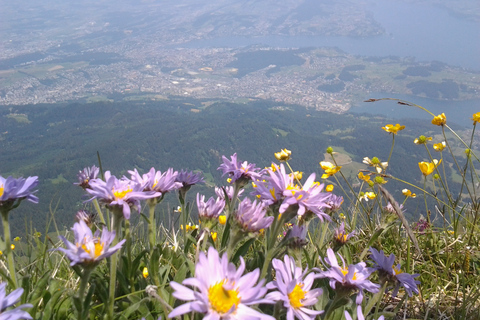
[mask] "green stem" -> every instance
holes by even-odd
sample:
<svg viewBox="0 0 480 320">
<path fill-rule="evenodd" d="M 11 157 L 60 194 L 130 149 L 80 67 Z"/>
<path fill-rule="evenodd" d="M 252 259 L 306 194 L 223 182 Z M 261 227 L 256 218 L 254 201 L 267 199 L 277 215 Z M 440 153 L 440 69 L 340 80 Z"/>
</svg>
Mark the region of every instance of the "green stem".
<svg viewBox="0 0 480 320">
<path fill-rule="evenodd" d="M 92 201 L 96 211 L 100 219 L 102 224 L 105 225 L 107 225 L 106 224 L 102 211 L 100 207 L 97 199 L 96 198 Z"/>
<path fill-rule="evenodd" d="M 107 316 L 106 314 L 108 320 L 114 320 L 114 306 L 115 298 L 116 276 L 117 269 L 119 250 L 111 256 L 110 263 L 110 274 L 109 293 L 107 311 Z M 115 246 L 118 242 L 120 231 L 121 224 L 123 217 L 123 213 L 121 208 L 114 208 L 112 211 L 112 228 L 116 233 L 115 237 L 111 245 L 111 246 Z"/>
<path fill-rule="evenodd" d="M 85 295 L 86 288 L 90 278 L 91 272 L 92 272 L 94 268 L 85 268 L 83 273 L 81 277 L 80 288 L 79 286 L 78 297 L 80 302 L 79 307 L 80 305 L 80 309 L 78 311 L 78 319 L 81 320 L 86 319 L 89 311 L 89 307 L 88 305 L 86 310 L 84 309 L 85 305 L 84 303 Z"/>
<path fill-rule="evenodd" d="M 148 202 L 149 210 L 149 223 L 148 228 L 149 246 L 151 252 L 154 248 L 156 244 L 156 229 L 155 208 L 155 202 L 146 201 Z"/>
<path fill-rule="evenodd" d="M 393 134 L 393 137 L 392 144 L 388 159 L 387 160 L 388 164 L 389 163 L 392 155 L 395 143 L 395 134 Z"/>
<path fill-rule="evenodd" d="M 11 237 L 8 218 L 8 210 L 1 210 L 3 230 L 5 239 L 5 243 L 6 247 L 5 250 L 7 257 L 7 262 L 10 275 L 12 283 L 13 283 L 14 289 L 18 288 L 17 280 L 16 275 L 14 259 L 13 255 L 13 251 L 11 248 Z"/>
</svg>

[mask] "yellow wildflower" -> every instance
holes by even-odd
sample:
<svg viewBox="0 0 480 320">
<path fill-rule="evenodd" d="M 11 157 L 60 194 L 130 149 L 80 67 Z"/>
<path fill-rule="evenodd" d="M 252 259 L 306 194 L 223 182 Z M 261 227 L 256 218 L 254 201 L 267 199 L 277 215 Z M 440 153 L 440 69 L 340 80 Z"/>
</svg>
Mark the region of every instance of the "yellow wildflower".
<svg viewBox="0 0 480 320">
<path fill-rule="evenodd" d="M 299 180 L 301 180 L 303 176 L 303 172 L 298 171 L 294 171 L 296 172 L 293 172 L 294 179 Z"/>
<path fill-rule="evenodd" d="M 371 177 L 369 176 L 371 175 L 366 174 L 368 175 L 364 175 L 363 172 L 359 172 L 358 177 L 359 179 L 364 181 L 367 182 L 369 181 Z"/>
<path fill-rule="evenodd" d="M 403 189 L 402 192 L 405 197 L 409 197 L 416 198 L 416 194 L 411 192 L 409 189 Z"/>
<path fill-rule="evenodd" d="M 17 236 L 17 238 L 16 236 L 13 240 L 18 242 L 19 240 L 20 242 L 21 238 Z"/>
<path fill-rule="evenodd" d="M 439 161 L 435 159 L 433 159 L 433 162 L 420 162 L 418 163 L 420 171 L 421 171 L 424 176 L 426 176 L 430 175 L 441 162 L 441 160 Z"/>
<path fill-rule="evenodd" d="M 441 114 L 433 117 L 432 124 L 439 126 L 442 126 L 446 124 L 446 117 L 444 113 Z"/>
<path fill-rule="evenodd" d="M 231 177 L 230 179 L 229 177 L 227 180 L 228 183 L 231 183 L 232 181 Z"/>
<path fill-rule="evenodd" d="M 144 267 L 142 273 L 143 277 L 146 278 L 147 278 L 149 274 L 148 272 L 148 268 L 146 267 Z"/>
<path fill-rule="evenodd" d="M 211 232 L 211 236 L 213 241 L 215 242 L 217 239 L 217 232 Z"/>
<path fill-rule="evenodd" d="M 435 151 L 439 152 L 443 151 L 443 150 L 446 146 L 446 142 L 444 141 L 440 143 L 433 144 L 433 147 Z"/>
<path fill-rule="evenodd" d="M 274 154 L 276 159 L 280 161 L 286 161 L 290 160 L 291 152 L 291 151 L 286 149 L 282 149 L 281 151 Z"/>
<path fill-rule="evenodd" d="M 325 161 L 321 161 L 323 162 L 320 162 L 320 165 L 325 172 L 322 176 L 321 178 L 323 179 L 327 179 L 328 177 L 332 176 L 336 173 L 341 169 L 341 166 L 336 166 L 330 162 Z"/>
<path fill-rule="evenodd" d="M 387 179 L 386 181 L 383 177 L 379 176 L 376 176 L 374 180 L 375 182 L 375 183 L 379 184 L 383 184 L 387 183 Z"/>
<path fill-rule="evenodd" d="M 373 157 L 371 160 L 369 157 L 365 157 L 363 160 L 363 164 L 364 163 L 375 168 L 378 174 L 379 173 L 380 173 L 388 167 L 388 162 L 381 162 L 377 157 Z"/>
<path fill-rule="evenodd" d="M 332 192 L 334 188 L 335 187 L 331 184 L 327 185 L 325 190 L 328 192 Z"/>
<path fill-rule="evenodd" d="M 368 201 L 369 200 L 375 199 L 376 195 L 374 192 L 364 192 L 366 193 L 361 192 L 360 195 L 359 199 L 362 200 Z"/>
<path fill-rule="evenodd" d="M 403 125 L 401 125 L 397 123 L 396 125 L 390 124 L 385 125 L 385 127 L 382 127 L 386 132 L 396 134 L 400 131 L 404 129 L 406 127 Z"/>
<path fill-rule="evenodd" d="M 218 218 L 219 222 L 221 225 L 225 225 L 226 223 L 226 216 L 224 215 L 220 215 Z"/>
<path fill-rule="evenodd" d="M 480 122 L 480 112 L 476 112 L 478 113 L 473 114 L 472 119 L 474 123 L 474 125 L 478 122 Z"/>
<path fill-rule="evenodd" d="M 414 143 L 418 145 L 422 144 L 426 144 L 427 142 L 432 140 L 432 137 L 426 137 L 423 135 L 420 136 L 414 140 Z"/>
<path fill-rule="evenodd" d="M 369 200 L 375 199 L 376 195 L 374 192 L 366 192 L 365 195 L 366 195 L 368 199 L 371 199 Z"/>
<path fill-rule="evenodd" d="M 11 244 L 10 248 L 11 246 L 11 250 L 14 250 L 15 249 L 15 245 L 13 244 Z"/>
</svg>

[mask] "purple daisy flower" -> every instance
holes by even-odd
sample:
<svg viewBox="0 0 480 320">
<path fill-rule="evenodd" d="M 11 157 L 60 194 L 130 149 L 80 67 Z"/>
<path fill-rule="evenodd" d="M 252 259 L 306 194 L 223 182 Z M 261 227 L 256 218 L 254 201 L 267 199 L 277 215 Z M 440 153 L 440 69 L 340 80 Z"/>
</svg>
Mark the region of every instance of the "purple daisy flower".
<svg viewBox="0 0 480 320">
<path fill-rule="evenodd" d="M 334 237 L 334 241 L 340 246 L 346 244 L 351 237 L 355 236 L 356 231 L 353 231 L 349 234 L 345 232 L 345 226 L 343 221 L 339 227 L 340 228 L 335 229 Z"/>
<path fill-rule="evenodd" d="M 236 183 L 241 185 L 239 186 L 243 186 L 250 180 L 260 180 L 262 170 L 256 167 L 255 164 L 245 161 L 241 163 L 237 159 L 237 154 L 235 153 L 231 156 L 231 160 L 229 160 L 224 156 L 222 156 L 223 163 L 219 166 L 217 170 L 223 171 L 223 176 L 228 173 L 230 180 L 231 178 L 231 183 Z"/>
<path fill-rule="evenodd" d="M 94 165 L 91 167 L 86 167 L 77 174 L 78 182 L 73 184 L 78 185 L 84 189 L 90 188 L 89 183 L 92 179 L 96 179 L 99 173 L 99 168 Z"/>
<path fill-rule="evenodd" d="M 315 182 L 315 173 L 312 173 L 301 188 L 295 185 L 287 186 L 286 190 L 284 190 L 283 194 L 285 198 L 280 208 L 280 213 L 284 212 L 291 206 L 298 207 L 297 214 L 298 216 L 302 217 L 307 214 L 314 214 L 323 222 L 324 220 L 331 221 L 330 216 L 323 211 L 329 207 L 328 202 L 331 196 L 330 193 L 321 192 L 324 185 Z"/>
<path fill-rule="evenodd" d="M 174 290 L 173 295 L 174 297 L 188 302 L 176 308 L 167 316 L 171 318 L 187 313 L 193 312 L 205 314 L 204 319 L 229 320 L 248 320 L 252 319 L 267 320 L 275 320 L 271 316 L 263 314 L 249 307 L 251 305 L 262 303 L 274 303 L 273 301 L 264 297 L 268 289 L 263 286 L 264 280 L 260 280 L 255 286 L 260 274 L 259 268 L 244 275 L 245 267 L 245 263 L 242 257 L 240 257 L 240 265 L 238 269 L 229 261 L 226 253 L 220 258 L 218 252 L 211 246 L 208 251 L 208 256 L 201 252 L 199 255 L 199 260 L 195 268 L 195 277 L 186 279 L 180 284 L 173 281 L 169 284 Z M 185 286 L 187 285 L 195 288 L 195 291 Z"/>
<path fill-rule="evenodd" d="M 265 178 L 266 182 L 260 181 L 256 181 L 254 186 L 255 190 L 251 195 L 258 196 L 265 204 L 270 205 L 281 202 L 279 213 L 283 214 L 287 212 L 289 218 L 285 219 L 288 221 L 292 212 L 301 217 L 305 215 L 314 214 L 318 216 L 322 221 L 326 220 L 330 221 L 332 219 L 323 211 L 329 208 L 328 202 L 332 194 L 321 192 L 324 184 L 315 183 L 315 173 L 311 174 L 302 187 L 299 187 L 296 183 L 293 175 L 287 174 L 284 166 L 281 163 L 279 167 L 275 165 L 267 169 L 269 176 Z"/>
<path fill-rule="evenodd" d="M 363 290 L 366 290 L 372 293 L 376 293 L 379 291 L 380 285 L 374 283 L 368 280 L 369 277 L 374 270 L 373 268 L 368 268 L 364 262 L 361 262 L 357 264 L 352 264 L 347 267 L 343 258 L 340 254 L 339 256 L 343 263 L 343 267 L 339 266 L 336 256 L 332 249 L 328 247 L 327 252 L 327 256 L 324 261 L 331 267 L 326 271 L 321 272 L 319 277 L 324 278 L 328 278 L 330 279 L 329 283 L 332 289 L 336 290 L 337 289 L 358 290 L 358 294 L 356 300 L 356 304 L 361 304 L 363 297 Z"/>
<path fill-rule="evenodd" d="M 176 177 L 176 181 L 182 184 L 184 188 L 189 187 L 196 184 L 204 183 L 204 178 L 202 173 L 200 172 L 196 172 L 184 170 L 182 169 L 178 174 Z"/>
<path fill-rule="evenodd" d="M 212 219 L 217 220 L 223 210 L 225 206 L 225 200 L 219 197 L 215 200 L 212 196 L 205 203 L 205 196 L 203 195 L 197 194 L 197 205 L 200 219 Z"/>
<path fill-rule="evenodd" d="M 327 212 L 325 213 L 331 214 L 339 210 L 344 201 L 344 199 L 342 196 L 338 196 L 334 194 L 330 194 L 330 198 L 327 201 L 327 203 L 329 207 L 325 210 Z"/>
<path fill-rule="evenodd" d="M 388 205 L 383 208 L 386 211 L 390 213 L 396 213 L 394 208 L 393 206 L 389 201 Z M 397 202 L 397 205 L 403 213 L 404 212 L 405 212 L 403 204 L 400 204 L 400 206 Z"/>
<path fill-rule="evenodd" d="M 22 177 L 17 179 L 10 176 L 6 179 L 0 176 L 0 209 L 8 211 L 12 209 L 17 206 L 19 202 L 25 199 L 36 204 L 38 202 L 38 198 L 34 194 L 37 190 L 33 190 L 38 184 L 38 176 L 29 177 L 25 179 Z"/>
<path fill-rule="evenodd" d="M 100 238 L 100 232 L 98 229 L 93 235 L 91 230 L 83 220 L 74 224 L 73 228 L 75 243 L 71 243 L 64 236 L 58 236 L 64 243 L 67 248 L 58 248 L 57 250 L 64 252 L 71 262 L 71 266 L 78 264 L 85 266 L 85 267 L 94 266 L 103 259 L 109 257 L 121 248 L 123 244 L 126 240 L 124 239 L 114 246 L 110 248 L 110 246 L 115 237 L 115 231 L 109 232 L 105 227 Z"/>
<path fill-rule="evenodd" d="M 293 225 L 291 229 L 289 229 L 285 237 L 285 241 L 286 241 L 288 247 L 298 249 L 296 248 L 301 248 L 303 247 L 308 243 L 306 238 L 307 232 L 307 228 L 304 226 Z"/>
<path fill-rule="evenodd" d="M 141 184 L 125 178 L 119 180 L 108 171 L 104 173 L 106 181 L 99 179 L 90 180 L 90 189 L 85 190 L 93 196 L 92 201 L 95 197 L 101 202 L 114 209 L 121 209 L 125 218 L 129 220 L 131 212 L 130 206 L 136 207 L 140 211 L 141 207 L 140 200 L 145 200 L 160 197 L 162 193 L 154 191 L 145 191 Z"/>
<path fill-rule="evenodd" d="M 265 298 L 277 301 L 283 301 L 283 305 L 287 310 L 287 320 L 294 320 L 294 318 L 302 320 L 310 320 L 323 313 L 323 311 L 317 311 L 309 308 L 317 303 L 319 297 L 323 292 L 322 288 L 311 289 L 317 274 L 312 272 L 308 273 L 307 267 L 303 272 L 301 268 L 296 266 L 293 259 L 285 254 L 284 261 L 273 259 L 272 264 L 276 272 L 276 280 L 267 284 L 267 289 L 275 289 L 279 291 L 270 292 Z"/>
<path fill-rule="evenodd" d="M 254 190 L 251 194 L 260 198 L 265 204 L 270 205 L 281 202 L 285 198 L 283 194 L 287 187 L 294 185 L 294 176 L 287 174 L 284 165 L 282 164 L 279 166 L 273 163 L 271 167 L 267 168 L 267 172 L 269 176 L 265 177 L 265 181 L 256 181 L 254 184 Z"/>
<path fill-rule="evenodd" d="M 418 294 L 419 290 L 416 284 L 420 284 L 420 281 L 414 279 L 420 275 L 418 274 L 410 274 L 402 272 L 400 264 L 394 265 L 395 256 L 392 252 L 387 258 L 382 249 L 379 253 L 375 248 L 370 248 L 372 258 L 375 264 L 373 268 L 379 271 L 379 275 L 380 279 L 394 283 L 395 287 L 393 293 L 392 291 L 392 296 L 395 297 L 399 290 L 400 286 L 403 286 L 410 297 L 414 294 L 412 293 Z"/>
<path fill-rule="evenodd" d="M 245 199 L 241 201 L 234 215 L 236 221 L 243 231 L 253 233 L 258 232 L 262 229 L 266 229 L 273 223 L 274 217 L 273 216 L 265 217 L 267 208 L 263 203 L 258 203 L 255 201 L 252 202 L 249 198 L 245 198 Z"/>
<path fill-rule="evenodd" d="M 6 283 L 0 283 L 0 320 L 12 320 L 29 319 L 33 319 L 30 314 L 21 309 L 27 308 L 31 308 L 34 306 L 30 304 L 25 304 L 15 307 L 12 306 L 18 302 L 24 291 L 24 288 L 19 288 L 13 291 L 8 295 L 6 293 Z M 6 309 L 12 307 L 14 308 L 9 310 Z"/>
<path fill-rule="evenodd" d="M 131 175 L 131 180 L 136 182 L 143 186 L 143 191 L 154 191 L 159 192 L 163 195 L 168 192 L 179 188 L 183 185 L 176 180 L 178 173 L 171 168 L 167 169 L 165 172 L 157 171 L 152 167 L 148 173 L 141 176 L 135 168 L 133 171 L 128 171 Z"/>
</svg>

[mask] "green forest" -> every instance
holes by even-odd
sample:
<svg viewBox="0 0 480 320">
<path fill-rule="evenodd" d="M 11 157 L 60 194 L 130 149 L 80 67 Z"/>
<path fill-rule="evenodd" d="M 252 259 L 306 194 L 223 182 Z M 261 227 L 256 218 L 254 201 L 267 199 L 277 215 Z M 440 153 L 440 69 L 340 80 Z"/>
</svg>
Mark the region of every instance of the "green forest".
<svg viewBox="0 0 480 320">
<path fill-rule="evenodd" d="M 297 106 L 265 101 L 253 101 L 243 104 L 220 102 L 211 104 L 201 100 L 179 99 L 178 100 L 108 103 L 80 103 L 0 107 L 0 176 L 39 176 L 40 182 L 38 189 L 39 204 L 24 203 L 11 217 L 14 236 L 27 230 L 43 232 L 51 212 L 55 212 L 55 219 L 60 228 L 71 225 L 76 211 L 88 205 L 83 190 L 74 184 L 78 170 L 98 163 L 97 151 L 101 157 L 102 169 L 120 177 L 136 167 L 142 174 L 152 167 L 162 171 L 172 167 L 176 170 L 186 169 L 203 171 L 207 184 L 193 188 L 189 201 L 193 201 L 197 191 L 209 196 L 213 194 L 212 184 L 227 183 L 218 170 L 222 155 L 229 156 L 236 152 L 241 160 L 247 160 L 261 167 L 269 166 L 275 159 L 273 154 L 286 147 L 293 152 L 291 163 L 295 170 L 302 171 L 307 175 L 316 171 L 318 180 L 323 172 L 318 162 L 325 160 L 325 151 L 328 146 L 352 160 L 341 169 L 355 185 L 358 170 L 367 166 L 361 163 L 364 157 L 378 157 L 382 162 L 388 159 L 393 137 L 381 128 L 396 121 L 376 116 L 321 112 Z M 424 149 L 412 142 L 419 135 L 432 136 L 434 144 L 440 142 L 439 131 L 425 120 L 405 119 L 400 122 L 407 127 L 395 137 L 395 147 L 388 169 L 389 174 L 417 184 L 421 183 L 422 177 L 417 163 L 428 159 Z M 406 215 L 412 220 L 423 214 L 424 200 L 416 199 L 408 203 Z M 401 202 L 403 198 L 401 191 L 406 185 L 392 181 L 385 187 Z M 167 210 L 176 206 L 176 199 L 164 201 Z M 452 176 L 451 191 L 456 192 L 455 177 Z M 458 145 L 459 157 L 465 148 Z M 460 134 L 463 129 L 451 124 Z M 331 177 L 327 183 L 338 184 Z M 447 155 L 444 161 L 451 162 Z"/>
</svg>

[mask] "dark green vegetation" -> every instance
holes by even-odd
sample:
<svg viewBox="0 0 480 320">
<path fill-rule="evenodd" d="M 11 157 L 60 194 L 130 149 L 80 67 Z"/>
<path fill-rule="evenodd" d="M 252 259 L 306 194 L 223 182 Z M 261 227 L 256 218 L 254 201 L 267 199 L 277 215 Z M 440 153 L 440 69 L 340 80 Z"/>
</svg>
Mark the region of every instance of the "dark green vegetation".
<svg viewBox="0 0 480 320">
<path fill-rule="evenodd" d="M 17 177 L 38 175 L 41 182 L 38 189 L 39 205 L 25 203 L 11 216 L 14 235 L 25 231 L 25 217 L 31 217 L 35 230 L 43 231 L 49 211 L 55 211 L 58 226 L 71 226 L 76 210 L 83 208 L 84 192 L 75 185 L 77 171 L 97 163 L 97 150 L 100 154 L 104 170 L 110 170 L 115 176 L 128 175 L 127 171 L 136 168 L 142 173 L 147 171 L 153 166 L 161 172 L 172 166 L 175 170 L 203 170 L 208 180 L 207 187 L 195 187 L 194 192 L 212 194 L 211 181 L 220 184 L 224 181 L 217 169 L 223 155 L 229 156 L 237 152 L 240 159 L 255 163 L 260 167 L 269 166 L 274 159 L 273 154 L 283 148 L 292 149 L 293 159 L 291 163 L 295 170 L 303 171 L 307 175 L 316 171 L 318 179 L 323 172 L 318 161 L 323 161 L 325 149 L 333 145 L 335 150 L 350 156 L 353 162 L 345 165 L 343 170 L 353 184 L 359 181 L 354 178 L 359 168 L 367 168 L 361 163 L 364 157 L 377 157 L 384 161 L 388 158 L 392 137 L 380 128 L 393 121 L 379 117 L 370 117 L 347 114 L 340 115 L 262 101 L 239 105 L 221 102 L 205 107 L 201 100 L 172 100 L 161 102 L 142 102 L 40 105 L 31 106 L 5 107 L 0 108 L 0 174 L 5 177 L 11 175 Z M 424 121 L 406 120 L 401 122 L 408 127 L 395 138 L 395 149 L 388 169 L 389 173 L 404 180 L 421 185 L 421 177 L 417 162 L 427 160 L 424 148 L 413 144 L 413 139 L 436 129 Z M 423 200 L 416 199 L 408 202 L 410 206 L 407 214 L 412 218 L 421 214 Z M 391 181 L 385 187 L 396 196 L 400 203 L 403 199 L 401 192 L 405 185 Z M 456 190 L 452 182 L 451 191 Z M 170 206 L 177 206 L 176 200 Z"/>
</svg>

